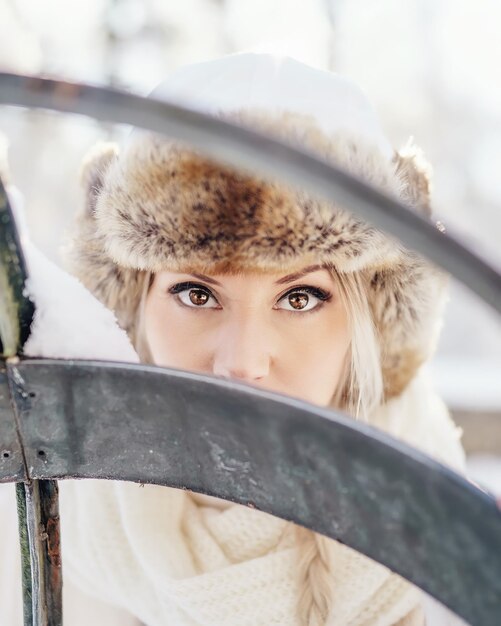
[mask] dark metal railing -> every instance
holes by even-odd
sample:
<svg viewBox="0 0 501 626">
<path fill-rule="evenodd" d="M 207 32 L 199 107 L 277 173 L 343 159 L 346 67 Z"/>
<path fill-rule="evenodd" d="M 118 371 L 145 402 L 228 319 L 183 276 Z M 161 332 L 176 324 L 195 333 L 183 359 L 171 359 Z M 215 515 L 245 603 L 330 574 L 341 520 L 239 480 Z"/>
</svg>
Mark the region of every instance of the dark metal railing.
<svg viewBox="0 0 501 626">
<path fill-rule="evenodd" d="M 360 217 L 398 238 L 408 247 L 416 250 L 448 271 L 497 311 L 501 313 L 501 277 L 491 266 L 450 236 L 446 237 L 431 223 L 396 200 L 365 184 L 360 180 L 306 152 L 293 148 L 266 136 L 199 112 L 161 101 L 145 98 L 111 89 L 54 80 L 0 73 L 0 104 L 6 104 L 86 115 L 101 121 L 129 124 L 187 142 L 211 156 L 236 167 L 252 170 L 266 177 L 276 177 L 346 207 Z"/>
<path fill-rule="evenodd" d="M 430 593 L 475 626 L 497 626 L 501 612 L 501 516 L 493 499 L 447 468 L 383 433 L 336 413 L 276 394 L 204 376 L 160 368 L 121 364 L 22 358 L 22 350 L 34 310 L 21 291 L 26 277 L 21 248 L 3 186 L 0 203 L 0 278 L 3 296 L 0 312 L 0 333 L 5 354 L 0 376 L 0 482 L 17 482 L 21 541 L 24 564 L 25 624 L 61 624 L 61 559 L 58 538 L 57 479 L 74 477 L 131 480 L 185 488 L 253 506 L 337 539 L 384 564 Z M 215 157 L 292 182 L 336 202 L 392 234 L 447 269 L 497 310 L 501 309 L 501 277 L 492 267 L 399 203 L 318 159 L 252 132 L 179 107 L 105 89 L 13 75 L 0 75 L 0 102 L 90 115 L 101 120 L 130 123 L 186 140 Z M 130 394 L 139 387 L 145 395 Z"/>
</svg>

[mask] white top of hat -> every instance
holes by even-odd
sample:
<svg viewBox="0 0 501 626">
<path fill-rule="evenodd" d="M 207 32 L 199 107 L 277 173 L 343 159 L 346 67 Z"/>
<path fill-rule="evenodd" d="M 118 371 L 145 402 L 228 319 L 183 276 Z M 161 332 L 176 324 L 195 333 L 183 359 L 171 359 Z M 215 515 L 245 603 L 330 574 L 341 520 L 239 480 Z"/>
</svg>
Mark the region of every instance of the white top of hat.
<svg viewBox="0 0 501 626">
<path fill-rule="evenodd" d="M 314 68 L 289 57 L 245 52 L 182 67 L 175 71 L 151 92 L 150 97 L 175 103 L 211 114 L 245 108 L 260 108 L 271 112 L 290 111 L 314 116 L 321 129 L 328 133 L 344 132 L 365 138 L 388 158 L 392 158 L 393 150 L 382 129 L 374 109 L 361 89 L 353 82 L 337 74 Z"/>
</svg>

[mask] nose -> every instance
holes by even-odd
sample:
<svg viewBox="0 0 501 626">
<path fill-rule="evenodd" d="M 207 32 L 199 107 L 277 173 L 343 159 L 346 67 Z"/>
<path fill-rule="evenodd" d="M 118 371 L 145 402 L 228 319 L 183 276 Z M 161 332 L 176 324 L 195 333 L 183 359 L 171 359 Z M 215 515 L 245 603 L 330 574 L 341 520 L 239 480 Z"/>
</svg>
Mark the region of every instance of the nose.
<svg viewBox="0 0 501 626">
<path fill-rule="evenodd" d="M 217 347 L 214 355 L 213 372 L 216 375 L 252 383 L 266 378 L 270 374 L 271 354 L 271 348 L 269 335 L 261 322 L 260 324 L 251 314 L 242 319 L 228 321 L 221 330 Z"/>
</svg>

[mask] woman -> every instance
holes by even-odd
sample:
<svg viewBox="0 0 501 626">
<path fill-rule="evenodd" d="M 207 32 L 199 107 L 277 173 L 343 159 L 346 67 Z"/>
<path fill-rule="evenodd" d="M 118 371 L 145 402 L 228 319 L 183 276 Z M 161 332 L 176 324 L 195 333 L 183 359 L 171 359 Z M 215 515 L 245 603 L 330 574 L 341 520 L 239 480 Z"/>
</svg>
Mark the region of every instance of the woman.
<svg viewBox="0 0 501 626">
<path fill-rule="evenodd" d="M 405 440 L 461 470 L 464 460 L 457 430 L 420 369 L 434 350 L 444 298 L 445 278 L 440 271 L 356 217 L 286 185 L 262 180 L 214 163 L 187 147 L 135 130 L 122 152 L 109 144 L 92 153 L 82 170 L 86 199 L 69 255 L 72 270 L 97 297 L 115 312 L 144 362 L 177 367 L 235 379 L 263 388 L 290 394 L 319 405 L 339 408 Z M 263 513 L 212 498 L 161 487 L 86 481 L 61 485 L 62 532 L 65 575 L 79 590 L 128 612 L 148 626 L 167 625 L 385 625 L 424 624 L 423 596 L 417 589 L 391 572 L 336 542 Z M 348 81 L 293 61 L 264 55 L 243 54 L 184 68 L 167 80 L 154 95 L 194 103 L 206 110 L 302 147 L 340 166 L 430 215 L 427 169 L 415 149 L 393 152 L 363 94 Z"/>
</svg>

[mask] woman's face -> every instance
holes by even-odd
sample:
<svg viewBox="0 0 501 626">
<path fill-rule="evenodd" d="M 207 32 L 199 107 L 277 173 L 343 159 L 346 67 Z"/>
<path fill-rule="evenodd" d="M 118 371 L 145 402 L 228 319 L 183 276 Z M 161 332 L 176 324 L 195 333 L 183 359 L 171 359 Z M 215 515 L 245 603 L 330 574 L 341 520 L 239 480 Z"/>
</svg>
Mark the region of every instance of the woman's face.
<svg viewBox="0 0 501 626">
<path fill-rule="evenodd" d="M 155 364 L 215 375 L 246 382 L 263 389 L 284 393 L 321 405 L 329 405 L 340 377 L 350 342 L 350 333 L 346 309 L 341 299 L 337 283 L 329 271 L 317 266 L 305 268 L 292 274 L 254 273 L 208 275 L 161 272 L 156 274 L 146 299 L 144 315 L 146 339 Z"/>
</svg>

